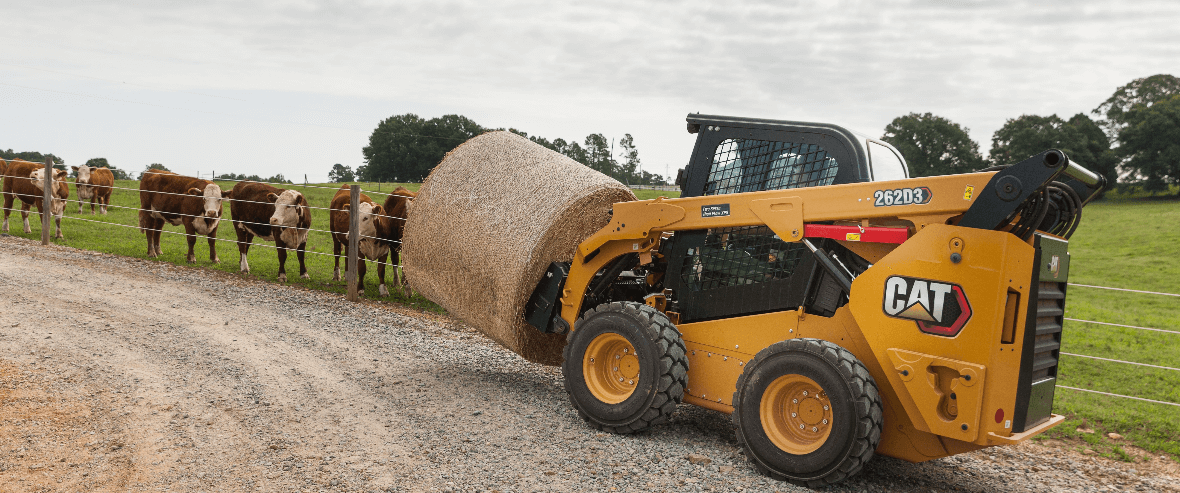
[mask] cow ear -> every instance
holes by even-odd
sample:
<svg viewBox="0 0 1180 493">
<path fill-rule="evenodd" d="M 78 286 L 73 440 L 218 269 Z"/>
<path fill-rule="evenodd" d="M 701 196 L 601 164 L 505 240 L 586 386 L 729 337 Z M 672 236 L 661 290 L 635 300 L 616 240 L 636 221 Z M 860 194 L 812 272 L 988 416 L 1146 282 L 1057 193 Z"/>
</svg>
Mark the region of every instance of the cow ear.
<svg viewBox="0 0 1180 493">
<path fill-rule="evenodd" d="M 347 211 L 349 211 L 351 207 L 351 204 L 345 204 L 342 206 L 342 210 Z"/>
<path fill-rule="evenodd" d="M 271 203 L 275 203 L 279 196 L 273 193 L 269 193 L 266 197 L 267 201 Z"/>
<path fill-rule="evenodd" d="M 194 187 L 195 188 L 191 188 L 186 192 L 190 195 L 194 195 L 198 196 L 203 195 L 203 191 L 199 189 Z"/>
<path fill-rule="evenodd" d="M 71 168 L 75 171 L 76 171 L 80 168 L 77 166 L 71 166 Z"/>
<path fill-rule="evenodd" d="M 377 216 L 381 216 L 385 215 L 384 210 L 384 209 L 381 205 L 377 205 L 375 204 L 372 210 L 372 214 L 373 214 Z"/>
<path fill-rule="evenodd" d="M 233 194 L 232 190 L 228 191 L 223 191 L 222 194 L 222 198 L 225 199 L 231 199 Z"/>
</svg>

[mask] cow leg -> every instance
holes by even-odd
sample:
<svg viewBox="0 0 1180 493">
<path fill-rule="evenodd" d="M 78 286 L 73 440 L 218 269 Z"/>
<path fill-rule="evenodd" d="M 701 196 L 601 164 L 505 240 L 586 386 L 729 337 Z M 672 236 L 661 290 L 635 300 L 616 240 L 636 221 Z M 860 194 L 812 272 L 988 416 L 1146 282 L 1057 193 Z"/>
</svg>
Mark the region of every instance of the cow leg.
<svg viewBox="0 0 1180 493">
<path fill-rule="evenodd" d="M 211 263 L 215 264 L 219 264 L 220 262 L 216 249 L 217 235 L 217 228 L 215 227 L 211 229 L 208 235 L 208 242 L 210 254 L 210 259 Z"/>
<path fill-rule="evenodd" d="M 101 204 L 101 198 L 100 200 L 97 196 L 97 191 L 95 191 L 90 200 L 91 210 L 92 215 L 96 214 L 95 210 L 96 208 L 96 201 L 100 202 Z M 81 213 L 81 210 L 78 212 Z"/>
<path fill-rule="evenodd" d="M 78 213 L 81 214 L 83 209 L 83 199 L 82 199 L 80 191 L 78 191 L 77 203 L 78 207 Z"/>
<path fill-rule="evenodd" d="M 403 267 L 399 265 L 396 265 L 395 268 L 400 275 L 398 281 L 399 286 L 402 288 L 403 293 L 407 300 L 411 298 L 413 293 L 407 281 L 405 271 Z M 394 254 L 395 264 L 399 264 L 400 264 L 400 252 L 395 252 Z"/>
<path fill-rule="evenodd" d="M 381 255 L 376 261 L 379 283 L 378 288 L 380 296 L 385 297 L 390 295 L 385 283 L 386 262 L 388 259 L 388 254 Z"/>
<path fill-rule="evenodd" d="M 358 257 L 357 266 L 357 280 L 358 292 L 363 296 L 365 289 L 364 277 L 366 272 L 366 263 L 364 257 Z"/>
<path fill-rule="evenodd" d="M 60 215 L 54 216 L 55 227 L 56 231 L 56 235 L 55 235 L 57 239 L 64 239 L 64 235 L 61 228 L 61 220 L 64 213 L 64 207 L 62 215 Z"/>
<path fill-rule="evenodd" d="M 161 219 L 157 219 L 155 223 L 155 227 L 153 230 L 153 243 L 155 250 L 155 256 L 157 257 L 162 255 L 161 239 L 162 235 L 162 230 L 165 224 L 165 220 Z"/>
<path fill-rule="evenodd" d="M 30 205 L 26 203 L 22 203 L 21 212 L 22 216 L 24 233 L 28 234 L 32 233 L 31 227 L 29 221 L 30 209 Z"/>
<path fill-rule="evenodd" d="M 186 262 L 191 264 L 196 262 L 194 246 L 197 238 L 195 229 L 189 220 L 184 223 L 186 234 L 185 238 L 188 246 L 188 250 L 186 258 Z"/>
<path fill-rule="evenodd" d="M 233 228 L 236 234 L 238 240 L 237 243 L 240 256 L 240 272 L 246 274 L 250 272 L 247 258 L 250 245 L 254 235 L 242 229 L 235 224 Z"/>
<path fill-rule="evenodd" d="M 3 220 L 2 227 L 0 227 L 0 232 L 7 233 L 9 232 L 9 217 L 12 210 L 13 202 L 13 195 L 5 193 L 4 196 L 3 209 L 4 207 L 3 216 Z"/>
<path fill-rule="evenodd" d="M 300 267 L 300 278 L 305 279 L 310 279 L 310 276 L 307 271 L 305 264 L 305 251 L 306 243 L 305 241 L 299 245 L 296 252 Z"/>
<path fill-rule="evenodd" d="M 275 237 L 277 252 L 277 256 L 279 263 L 278 281 L 286 283 L 287 279 L 285 271 L 285 264 L 287 257 L 287 252 L 285 243 L 279 238 L 279 234 L 276 232 Z"/>
<path fill-rule="evenodd" d="M 333 244 L 334 264 L 334 268 L 332 281 L 340 281 L 340 257 L 343 244 L 337 239 L 335 234 L 332 234 Z M 346 265 L 347 267 L 347 260 Z"/>
<path fill-rule="evenodd" d="M 107 208 L 109 204 L 110 195 L 108 190 L 108 194 L 100 200 L 100 208 L 101 214 L 106 215 L 107 213 Z"/>
</svg>

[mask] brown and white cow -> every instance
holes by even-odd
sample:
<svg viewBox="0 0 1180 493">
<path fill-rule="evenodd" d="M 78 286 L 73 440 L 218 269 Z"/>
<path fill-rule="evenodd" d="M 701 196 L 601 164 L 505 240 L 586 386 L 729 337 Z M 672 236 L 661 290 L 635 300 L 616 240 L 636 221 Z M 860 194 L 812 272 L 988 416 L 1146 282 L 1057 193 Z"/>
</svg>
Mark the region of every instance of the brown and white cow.
<svg viewBox="0 0 1180 493">
<path fill-rule="evenodd" d="M 55 218 L 56 238 L 64 238 L 61 226 L 61 220 L 69 194 L 69 187 L 65 180 L 68 176 L 67 171 L 54 169 L 51 178 L 53 192 L 48 212 L 43 203 L 44 164 L 15 160 L 7 163 L 4 173 L 6 175 L 3 182 L 4 208 L 4 216 L 0 232 L 8 233 L 9 229 L 9 216 L 13 209 L 14 200 L 18 198 L 22 201 L 21 210 L 25 234 L 32 232 L 28 219 L 30 208 L 34 206 L 38 208 L 39 215 L 49 212 Z"/>
<path fill-rule="evenodd" d="M 219 263 L 216 247 L 217 230 L 222 212 L 222 202 L 231 197 L 232 193 L 224 193 L 217 184 L 211 181 L 185 176 L 162 170 L 152 170 L 145 172 L 140 182 L 140 202 L 139 223 L 141 231 L 146 233 L 148 245 L 148 256 L 153 258 L 162 254 L 160 239 L 165 223 L 184 226 L 188 247 L 187 262 L 196 263 L 194 248 L 198 235 L 206 235 L 208 239 L 210 262 Z"/>
<path fill-rule="evenodd" d="M 107 167 L 92 167 L 84 165 L 71 167 L 77 173 L 75 184 L 78 195 L 78 213 L 82 213 L 83 201 L 90 201 L 93 216 L 95 213 L 95 203 L 97 202 L 102 214 L 106 215 L 114 180 L 113 173 Z"/>
<path fill-rule="evenodd" d="M 387 255 L 382 255 L 378 261 L 378 274 L 382 296 L 388 296 L 384 280 L 387 259 L 393 269 L 393 279 L 401 288 L 406 298 L 411 297 L 412 293 L 403 271 L 398 268 L 400 261 L 400 251 L 404 229 L 410 203 L 417 194 L 399 186 L 386 199 L 382 208 L 385 214 L 376 216 L 376 223 L 377 235 L 388 249 Z"/>
<path fill-rule="evenodd" d="M 309 279 L 305 263 L 305 251 L 307 235 L 311 224 L 311 213 L 304 195 L 296 191 L 281 189 L 263 183 L 245 181 L 237 183 L 233 190 L 234 200 L 231 204 L 232 219 L 238 240 L 241 273 L 250 273 L 247 257 L 250 245 L 254 237 L 276 242 L 279 265 L 278 281 L 287 282 L 285 263 L 288 249 L 294 249 L 299 262 L 300 278 Z"/>
<path fill-rule="evenodd" d="M 366 194 L 360 194 L 358 208 L 358 229 L 360 233 L 358 259 L 358 290 L 363 293 L 364 289 L 364 277 L 366 273 L 366 264 L 365 259 L 377 261 L 388 253 L 388 245 L 379 241 L 375 217 L 384 214 L 382 206 L 375 204 Z M 332 235 L 335 264 L 332 281 L 340 281 L 340 255 L 343 248 L 344 256 L 348 255 L 350 216 L 353 212 L 350 208 L 350 187 L 343 184 L 333 198 L 330 208 L 330 228 Z M 383 297 L 389 293 L 384 284 L 383 275 L 378 290 Z"/>
</svg>

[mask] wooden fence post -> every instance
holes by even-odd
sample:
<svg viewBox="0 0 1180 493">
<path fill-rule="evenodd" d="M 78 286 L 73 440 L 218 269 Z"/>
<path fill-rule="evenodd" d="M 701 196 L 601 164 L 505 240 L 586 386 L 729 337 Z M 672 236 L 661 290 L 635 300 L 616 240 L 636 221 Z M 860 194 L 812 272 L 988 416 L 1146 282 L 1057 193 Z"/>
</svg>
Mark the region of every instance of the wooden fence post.
<svg viewBox="0 0 1180 493">
<path fill-rule="evenodd" d="M 349 227 L 347 259 L 346 262 L 347 272 L 346 277 L 348 285 L 348 292 L 347 299 L 354 302 L 359 300 L 358 283 L 359 232 L 359 214 L 357 213 L 359 206 L 360 185 L 350 185 L 350 194 Z"/>
<path fill-rule="evenodd" d="M 50 216 L 52 212 L 52 198 L 54 194 L 52 189 L 53 167 L 53 162 L 52 158 L 46 158 L 44 167 L 43 186 L 43 198 L 41 210 L 41 217 L 42 221 L 41 236 L 43 246 L 49 245 L 50 239 Z"/>
</svg>

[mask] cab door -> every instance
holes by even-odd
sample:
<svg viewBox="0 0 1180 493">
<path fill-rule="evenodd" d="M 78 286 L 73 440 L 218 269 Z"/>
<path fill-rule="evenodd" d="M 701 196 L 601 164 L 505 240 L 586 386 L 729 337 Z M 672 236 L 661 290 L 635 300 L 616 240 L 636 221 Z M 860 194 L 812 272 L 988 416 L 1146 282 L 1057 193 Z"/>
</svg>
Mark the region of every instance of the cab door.
<svg viewBox="0 0 1180 493">
<path fill-rule="evenodd" d="M 766 226 L 719 228 L 678 232 L 673 241 L 664 285 L 674 290 L 682 320 L 688 322 L 792 309 L 804 304 L 816 271 L 814 258 L 803 244 L 784 242 Z M 726 195 L 739 193 L 818 186 L 867 181 L 858 157 L 838 132 L 826 132 L 821 129 L 798 130 L 710 124 L 702 122 L 696 146 L 686 174 L 682 196 L 717 196 L 717 205 L 727 205 Z"/>
</svg>

